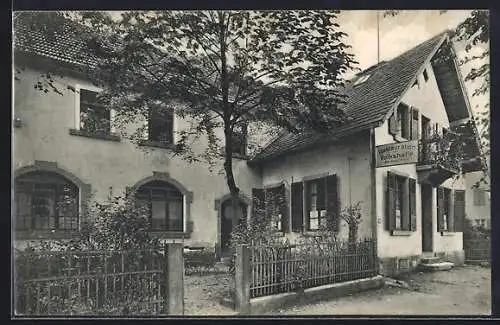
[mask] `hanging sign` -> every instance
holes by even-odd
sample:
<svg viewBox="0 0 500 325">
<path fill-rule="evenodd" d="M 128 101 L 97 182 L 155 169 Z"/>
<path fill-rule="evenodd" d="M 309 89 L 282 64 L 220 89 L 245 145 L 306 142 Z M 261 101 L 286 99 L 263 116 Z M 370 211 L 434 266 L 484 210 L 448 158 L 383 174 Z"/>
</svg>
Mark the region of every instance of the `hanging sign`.
<svg viewBox="0 0 500 325">
<path fill-rule="evenodd" d="M 381 145 L 376 147 L 376 167 L 381 167 L 397 165 L 406 164 L 414 164 L 418 162 L 418 140 L 411 140 L 411 141 Z"/>
</svg>

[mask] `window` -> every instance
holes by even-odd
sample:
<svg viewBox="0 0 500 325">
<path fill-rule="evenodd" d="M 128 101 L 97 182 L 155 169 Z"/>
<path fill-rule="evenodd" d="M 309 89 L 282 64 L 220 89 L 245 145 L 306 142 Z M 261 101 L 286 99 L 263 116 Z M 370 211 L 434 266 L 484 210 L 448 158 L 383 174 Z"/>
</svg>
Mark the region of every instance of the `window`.
<svg viewBox="0 0 500 325">
<path fill-rule="evenodd" d="M 233 128 L 232 145 L 232 151 L 234 156 L 239 157 L 245 157 L 246 155 L 247 139 L 247 130 L 248 128 L 246 123 L 241 123 Z"/>
<path fill-rule="evenodd" d="M 465 190 L 453 190 L 443 187 L 437 187 L 437 211 L 438 215 L 437 222 L 437 227 L 439 232 L 462 232 L 465 220 Z"/>
<path fill-rule="evenodd" d="M 79 224 L 79 192 L 77 186 L 56 173 L 42 172 L 31 172 L 17 178 L 15 182 L 15 203 L 16 229 L 21 230 L 61 230 L 74 231 L 78 230 Z"/>
<path fill-rule="evenodd" d="M 147 138 L 149 141 L 156 142 L 164 144 L 173 144 L 173 123 L 174 113 L 172 108 L 167 107 L 159 105 L 153 105 L 149 111 L 147 126 Z"/>
<path fill-rule="evenodd" d="M 111 111 L 106 106 L 99 102 L 98 97 L 98 92 L 85 89 L 79 89 L 79 103 L 80 107 L 79 116 L 79 129 L 86 132 L 86 133 L 100 135 L 107 135 L 111 133 Z"/>
<path fill-rule="evenodd" d="M 274 228 L 278 231 L 286 232 L 288 229 L 288 217 L 285 196 L 285 188 L 283 184 L 277 186 L 263 189 L 252 189 L 252 215 L 253 219 L 268 220 Z"/>
<path fill-rule="evenodd" d="M 299 232 L 303 230 L 317 230 L 322 226 L 326 226 L 330 227 L 334 230 L 338 230 L 338 225 L 340 214 L 340 205 L 338 195 L 338 180 L 336 175 L 331 175 L 326 177 L 300 182 L 292 183 L 291 193 L 292 195 L 291 203 L 292 213 L 292 231 Z"/>
<path fill-rule="evenodd" d="M 414 179 L 388 172 L 387 181 L 387 193 L 386 197 L 387 211 L 387 227 L 389 231 L 399 230 L 408 231 L 416 231 L 416 181 Z"/>
<path fill-rule="evenodd" d="M 136 194 L 137 205 L 143 207 L 148 211 L 150 231 L 163 231 L 182 232 L 184 229 L 183 223 L 184 217 L 184 196 L 177 188 L 163 181 L 152 181 L 140 187 Z"/>
<path fill-rule="evenodd" d="M 312 230 L 318 230 L 321 225 L 326 225 L 327 220 L 326 215 L 326 193 L 325 188 L 326 184 L 325 179 L 319 179 L 306 182 L 306 215 L 308 218 L 307 229 Z"/>
<path fill-rule="evenodd" d="M 419 140 L 419 110 L 416 108 L 408 106 L 404 104 L 400 104 L 397 109 L 396 115 L 392 115 L 389 121 L 389 130 L 390 134 L 409 140 Z"/>
<path fill-rule="evenodd" d="M 484 206 L 486 203 L 486 193 L 484 189 L 478 188 L 474 188 L 473 191 L 473 204 L 476 206 Z"/>
<path fill-rule="evenodd" d="M 367 81 L 371 75 L 369 74 L 365 75 L 363 75 L 358 78 L 354 83 L 353 85 L 356 86 L 361 84 Z"/>
</svg>

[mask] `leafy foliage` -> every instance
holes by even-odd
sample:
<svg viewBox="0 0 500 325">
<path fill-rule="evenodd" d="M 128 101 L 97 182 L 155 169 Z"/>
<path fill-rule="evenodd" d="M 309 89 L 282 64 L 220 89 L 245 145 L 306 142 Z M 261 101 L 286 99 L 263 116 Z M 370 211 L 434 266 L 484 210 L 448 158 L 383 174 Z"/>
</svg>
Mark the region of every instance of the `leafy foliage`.
<svg viewBox="0 0 500 325">
<path fill-rule="evenodd" d="M 345 117 L 339 105 L 343 100 L 341 89 L 344 84 L 342 75 L 356 63 L 344 39 L 345 35 L 336 22 L 338 11 L 131 11 L 113 17 L 104 12 L 58 13 L 32 13 L 30 18 L 34 26 L 45 25 L 43 32 L 55 35 L 62 29 L 79 39 L 89 51 L 81 51 L 86 55 L 98 58 L 96 67 L 83 69 L 97 85 L 105 88 L 99 99 L 117 112 L 116 120 L 125 123 L 147 117 L 148 107 L 159 105 L 174 109 L 177 116 L 188 121 L 188 127 L 177 131 L 175 153 L 190 161 L 206 161 L 212 166 L 223 159 L 227 183 L 232 196 L 236 197 L 239 191 L 234 179 L 232 167 L 232 147 L 234 132 L 242 123 L 257 124 L 297 132 L 308 130 L 327 132 L 342 123 Z M 204 134 L 209 144 L 200 152 L 194 149 Z M 62 19 L 71 20 L 67 25 Z M 50 86 L 55 84 L 45 79 Z"/>
<path fill-rule="evenodd" d="M 362 220 L 361 205 L 362 202 L 357 202 L 356 204 L 348 206 L 343 208 L 340 215 L 341 219 L 345 221 L 349 228 L 349 242 L 356 242 L 357 240 L 359 224 L 360 224 Z"/>
<path fill-rule="evenodd" d="M 84 217 L 80 236 L 69 240 L 57 240 L 43 241 L 16 251 L 15 265 L 17 284 L 29 293 L 41 289 L 36 286 L 38 282 L 20 282 L 40 277 L 53 277 L 44 281 L 54 290 L 48 291 L 44 289 L 39 292 L 40 296 L 40 313 L 56 313 L 66 315 L 104 314 L 109 315 L 134 313 L 147 314 L 155 313 L 153 306 L 143 303 L 149 299 L 158 299 L 162 297 L 152 297 L 159 292 L 152 287 L 161 285 L 162 280 L 157 273 L 137 274 L 132 277 L 104 276 L 106 265 L 109 272 L 113 270 L 144 271 L 148 265 L 158 264 L 155 268 L 161 268 L 163 258 L 160 253 L 161 245 L 157 239 L 150 237 L 148 230 L 149 226 L 148 214 L 142 207 L 136 207 L 133 199 L 116 197 L 102 204 L 93 201 L 89 203 L 87 213 Z M 104 280 L 93 284 L 89 281 L 87 286 L 78 274 L 93 276 L 102 275 Z M 115 300 L 102 301 L 105 280 L 108 286 L 108 296 Z M 31 300 L 31 305 L 27 301 L 22 303 L 28 311 L 33 310 L 35 301 Z M 78 294 L 76 288 L 82 292 L 90 291 L 90 298 Z M 111 291 L 111 287 L 120 287 L 123 292 Z M 20 299 L 30 299 L 25 296 Z"/>
</svg>

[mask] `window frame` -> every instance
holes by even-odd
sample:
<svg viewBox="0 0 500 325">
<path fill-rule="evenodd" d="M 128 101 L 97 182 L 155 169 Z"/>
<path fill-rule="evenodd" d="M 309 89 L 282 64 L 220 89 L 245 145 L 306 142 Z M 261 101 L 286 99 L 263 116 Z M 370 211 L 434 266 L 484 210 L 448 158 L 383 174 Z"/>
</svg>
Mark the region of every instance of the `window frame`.
<svg viewBox="0 0 500 325">
<path fill-rule="evenodd" d="M 63 176 L 53 172 L 35 171 L 34 174 L 38 174 L 42 173 L 41 179 L 35 179 L 31 174 L 21 175 L 14 180 L 14 200 L 15 208 L 14 213 L 15 217 L 14 228 L 16 232 L 27 233 L 45 232 L 72 233 L 80 232 L 80 226 L 81 220 L 80 215 L 81 189 L 75 184 Z M 34 213 L 35 206 L 34 205 L 35 194 L 41 190 L 34 187 L 44 185 L 51 191 L 52 205 L 53 216 L 48 216 L 47 228 L 36 228 L 36 216 Z M 18 197 L 19 193 L 24 193 L 28 195 L 29 199 L 29 208 L 30 212 L 29 219 L 29 227 L 19 227 L 18 202 Z M 58 205 L 61 203 L 60 198 L 63 192 L 65 186 L 69 186 L 73 194 L 71 198 L 75 201 L 73 207 L 75 214 L 74 216 L 60 215 L 60 208 Z M 65 219 L 67 218 L 71 219 L 70 224 L 76 227 L 61 228 L 61 218 Z M 54 226 L 51 226 L 51 219 L 54 218 Z M 19 186 L 18 182 L 27 184 Z M 54 177 L 53 181 L 50 181 L 50 177 Z"/>
<path fill-rule="evenodd" d="M 326 209 L 328 202 L 326 187 L 326 177 L 322 177 L 318 178 L 310 179 L 304 182 L 305 190 L 304 197 L 303 199 L 306 204 L 305 208 L 306 210 L 305 217 L 306 231 L 318 231 L 322 224 L 322 220 L 328 220 Z M 317 220 L 317 227 L 313 229 L 311 226 L 311 219 Z M 312 185 L 315 185 L 315 191 L 314 195 L 315 201 L 313 205 L 312 198 Z M 316 211 L 316 216 L 311 218 L 311 212 Z M 323 193 L 319 192 L 321 187 L 323 187 Z M 321 205 L 321 196 L 323 196 L 323 201 Z M 314 206 L 316 210 L 312 210 Z"/>
<path fill-rule="evenodd" d="M 473 202 L 474 206 L 485 206 L 486 204 L 486 192 L 484 189 L 480 188 L 474 188 L 473 191 Z"/>
<path fill-rule="evenodd" d="M 322 173 L 322 174 L 304 177 L 300 180 L 291 184 L 290 201 L 290 231 L 296 233 L 303 233 L 301 234 L 314 233 L 319 231 L 320 220 L 323 219 L 329 220 L 330 216 L 332 217 L 331 224 L 330 224 L 335 232 L 339 231 L 340 215 L 340 189 L 339 185 L 340 179 L 339 174 L 335 173 Z M 318 229 L 311 229 L 310 224 L 310 211 L 308 206 L 309 200 L 309 185 L 313 182 L 320 182 L 323 181 L 324 201 L 323 203 L 324 209 L 318 211 Z M 330 186 L 332 186 L 336 189 L 332 193 L 328 192 L 328 178 L 331 178 Z M 294 187 L 297 191 L 295 195 L 299 195 L 300 199 L 298 200 L 294 200 Z M 297 220 L 294 219 L 298 216 L 302 217 L 300 218 L 301 224 L 296 226 Z M 333 196 L 333 201 L 329 202 L 330 195 Z M 322 211 L 325 211 L 325 215 L 321 216 Z M 298 215 L 294 214 L 294 210 L 300 214 Z"/>
<path fill-rule="evenodd" d="M 151 124 L 153 112 L 153 108 L 149 107 L 147 110 L 147 116 L 144 120 L 144 131 L 142 136 L 143 140 L 140 144 L 142 145 L 149 146 L 165 148 L 171 148 L 175 143 L 175 125 L 176 121 L 175 114 L 175 110 L 174 106 L 170 111 L 171 112 L 170 119 L 170 141 L 164 141 L 156 139 L 151 139 Z"/>
<path fill-rule="evenodd" d="M 417 180 L 409 175 L 392 170 L 387 172 L 385 196 L 386 204 L 386 226 L 393 236 L 400 235 L 408 235 L 417 231 L 417 218 L 416 203 L 417 199 L 416 188 Z M 396 212 L 397 200 L 400 200 L 400 217 L 400 221 L 398 226 Z M 394 184 L 391 185 L 390 181 L 390 177 L 394 177 Z M 401 191 L 398 190 L 398 184 L 400 184 Z M 392 195 L 392 201 L 389 201 L 390 195 Z"/>
<path fill-rule="evenodd" d="M 454 189 L 444 186 L 440 186 L 436 188 L 437 194 L 437 200 L 436 204 L 437 216 L 437 231 L 443 234 L 452 233 L 463 232 L 464 225 L 459 225 L 458 222 L 464 222 L 464 220 L 458 220 L 457 215 L 455 210 L 458 202 L 462 203 L 461 207 L 463 211 L 461 211 L 464 215 L 462 218 L 465 219 L 465 190 L 459 189 Z M 442 199 L 443 203 L 443 207 L 445 208 L 446 218 L 444 218 L 445 214 L 441 215 L 441 208 L 439 204 Z M 458 191 L 462 197 L 461 201 L 457 200 Z M 440 199 L 440 191 L 443 190 L 443 197 L 444 198 Z M 443 226 L 446 225 L 446 228 Z"/>
<path fill-rule="evenodd" d="M 136 205 L 141 201 L 147 201 L 148 209 L 149 232 L 160 233 L 186 233 L 186 220 L 187 216 L 186 205 L 186 195 L 173 184 L 163 181 L 152 180 L 152 181 L 146 183 L 137 188 L 135 195 Z M 153 201 L 165 202 L 165 223 L 166 227 L 157 229 L 153 227 L 153 213 L 152 209 Z M 169 215 L 170 211 L 170 202 L 178 202 L 181 201 L 182 210 L 181 221 L 181 225 L 180 229 L 170 228 L 170 224 L 171 220 Z M 165 192 L 165 196 L 163 201 L 153 199 L 153 190 L 157 190 Z M 176 200 L 176 196 L 170 197 L 169 193 L 174 191 L 180 194 L 181 200 Z M 147 196 L 140 192 L 147 191 Z M 154 183 L 162 184 L 162 186 L 155 184 Z"/>
<path fill-rule="evenodd" d="M 73 135 L 88 135 L 94 137 L 98 137 L 105 138 L 108 136 L 117 136 L 116 131 L 116 127 L 115 123 L 116 119 L 116 112 L 113 108 L 109 110 L 109 119 L 110 129 L 108 133 L 98 134 L 93 133 L 81 128 L 81 90 L 83 90 L 98 93 L 102 92 L 104 90 L 102 88 L 91 85 L 76 84 L 74 88 L 75 88 L 75 101 L 74 108 L 75 106 L 74 119 L 74 126 L 73 130 L 75 130 L 77 134 Z"/>
<path fill-rule="evenodd" d="M 273 206 L 278 209 L 283 208 L 284 212 L 278 211 L 277 215 L 273 217 L 279 217 L 275 224 L 275 221 L 271 219 L 270 221 L 276 233 L 281 233 L 283 234 L 289 232 L 289 229 L 291 226 L 290 216 L 288 215 L 287 196 L 285 184 L 281 181 L 280 183 L 269 185 L 262 187 L 252 189 L 252 202 L 250 222 L 252 217 L 256 212 L 257 208 L 263 209 L 266 212 L 263 212 L 267 214 L 271 207 L 269 206 L 270 200 L 268 200 L 269 192 L 283 187 L 283 206 Z M 258 196 L 259 191 L 261 191 L 262 198 L 261 200 Z"/>
<path fill-rule="evenodd" d="M 234 158 L 243 158 L 247 157 L 248 135 L 248 123 L 246 122 L 241 122 L 240 125 L 234 127 L 232 131 L 232 138 L 233 142 L 237 135 L 241 136 L 240 137 L 240 142 L 242 143 L 232 143 L 232 154 Z M 237 127 L 241 128 L 239 129 L 241 130 L 236 130 Z M 237 148 L 240 150 L 235 150 L 235 148 Z"/>
</svg>

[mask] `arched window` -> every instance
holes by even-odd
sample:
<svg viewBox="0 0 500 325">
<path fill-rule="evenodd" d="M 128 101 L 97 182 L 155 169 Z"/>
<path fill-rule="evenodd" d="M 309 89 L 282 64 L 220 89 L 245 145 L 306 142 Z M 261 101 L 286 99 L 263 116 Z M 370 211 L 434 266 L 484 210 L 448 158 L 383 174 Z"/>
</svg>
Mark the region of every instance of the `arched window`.
<svg viewBox="0 0 500 325">
<path fill-rule="evenodd" d="M 77 231 L 79 227 L 79 190 L 77 186 L 64 177 L 56 173 L 50 172 L 33 171 L 19 176 L 15 179 L 15 222 L 17 230 L 58 230 Z"/>
<path fill-rule="evenodd" d="M 151 181 L 139 187 L 136 193 L 136 198 L 139 205 L 146 208 L 149 214 L 150 226 L 151 230 L 156 231 L 171 231 L 180 232 L 184 231 L 183 221 L 184 211 L 184 196 L 175 186 L 163 181 Z"/>
</svg>

